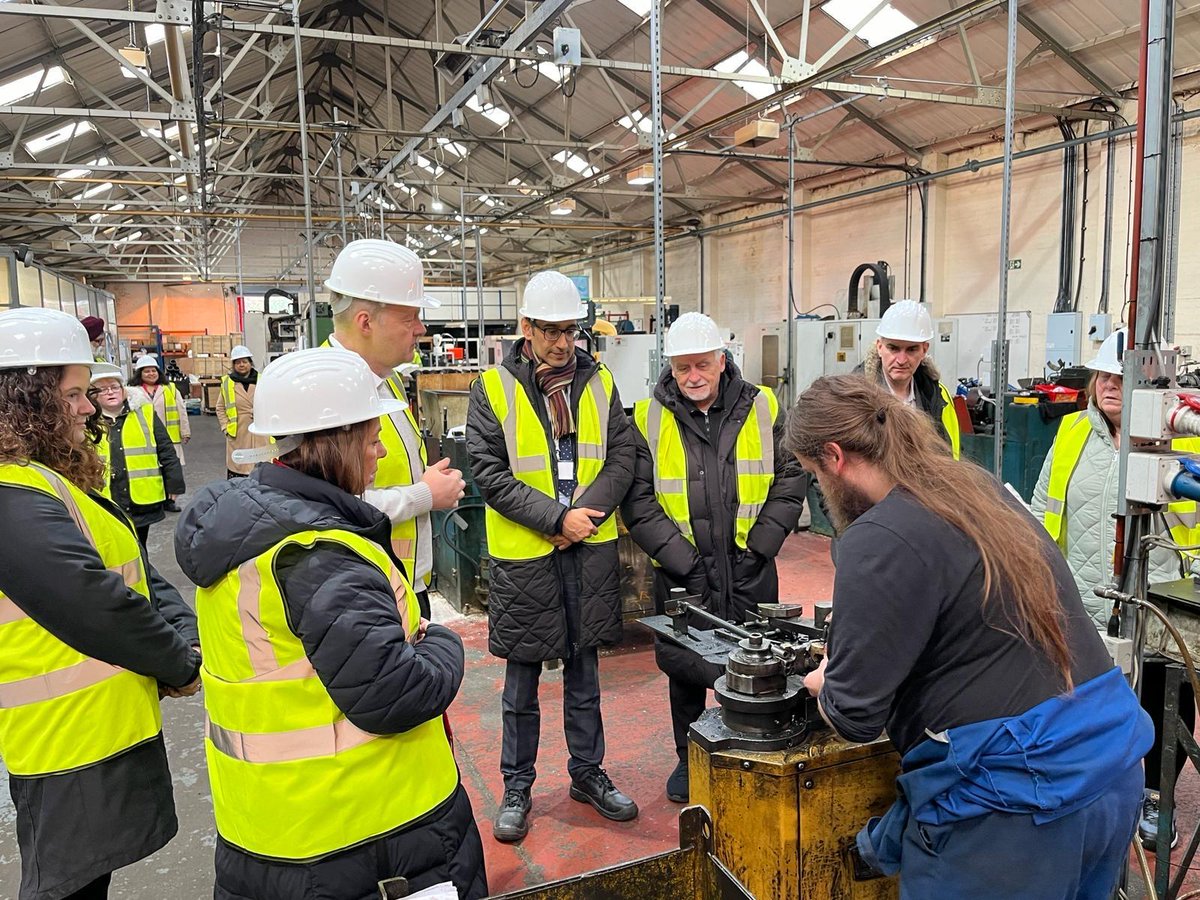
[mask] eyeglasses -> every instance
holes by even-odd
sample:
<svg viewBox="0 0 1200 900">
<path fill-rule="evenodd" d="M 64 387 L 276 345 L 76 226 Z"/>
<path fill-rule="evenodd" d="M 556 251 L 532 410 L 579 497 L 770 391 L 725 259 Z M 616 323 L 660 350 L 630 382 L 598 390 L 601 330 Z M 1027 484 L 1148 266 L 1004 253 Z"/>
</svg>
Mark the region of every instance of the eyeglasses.
<svg viewBox="0 0 1200 900">
<path fill-rule="evenodd" d="M 92 392 L 97 395 L 106 394 L 117 394 L 122 393 L 124 389 L 121 385 L 111 385 L 109 386 L 94 388 Z"/>
<path fill-rule="evenodd" d="M 574 326 L 563 329 L 543 326 L 535 322 L 531 322 L 534 328 L 540 331 L 546 339 L 551 343 L 557 343 L 564 335 L 568 338 L 568 342 L 574 342 L 582 329 Z"/>
</svg>

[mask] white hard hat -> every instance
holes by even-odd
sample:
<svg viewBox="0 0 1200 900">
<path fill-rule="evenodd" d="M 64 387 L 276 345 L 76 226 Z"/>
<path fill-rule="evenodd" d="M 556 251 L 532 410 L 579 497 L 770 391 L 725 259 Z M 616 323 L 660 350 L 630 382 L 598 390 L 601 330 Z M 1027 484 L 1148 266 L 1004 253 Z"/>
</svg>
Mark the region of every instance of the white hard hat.
<svg viewBox="0 0 1200 900">
<path fill-rule="evenodd" d="M 137 359 L 134 368 L 135 371 L 145 368 L 160 368 L 156 355 L 148 354 Z"/>
<path fill-rule="evenodd" d="M 362 422 L 404 410 L 408 404 L 401 400 L 380 398 L 374 373 L 357 353 L 338 348 L 311 348 L 286 354 L 267 365 L 259 376 L 254 398 L 254 420 L 249 429 L 254 434 L 278 437 L 305 434 Z"/>
<path fill-rule="evenodd" d="M 572 280 L 557 271 L 546 271 L 535 274 L 526 284 L 523 296 L 523 304 L 518 312 L 521 317 L 551 322 L 579 321 L 587 316 L 587 309 L 580 296 L 578 289 Z"/>
<path fill-rule="evenodd" d="M 231 362 L 243 358 L 252 359 L 253 355 L 249 348 L 244 345 L 237 345 L 232 348 L 230 355 Z M 140 362 L 138 367 L 140 368 Z"/>
<path fill-rule="evenodd" d="M 93 350 L 85 327 L 74 317 L 57 310 L 37 308 L 17 308 L 0 312 L 0 369 L 78 365 L 94 365 Z"/>
<path fill-rule="evenodd" d="M 1120 329 L 1113 332 L 1103 341 L 1095 358 L 1086 363 L 1086 368 L 1095 371 L 1118 375 L 1123 374 L 1122 363 L 1118 356 L 1118 343 L 1123 349 L 1127 349 L 1127 329 Z"/>
<path fill-rule="evenodd" d="M 360 239 L 349 242 L 336 257 L 329 276 L 324 283 L 327 288 L 345 297 L 361 299 L 382 303 L 424 308 L 437 308 L 441 303 L 425 294 L 423 266 L 419 257 L 409 248 L 388 240 L 374 239 Z"/>
<path fill-rule="evenodd" d="M 670 327 L 665 335 L 664 346 L 664 356 L 669 357 L 723 350 L 725 345 L 718 327 L 712 318 L 699 312 L 688 312 L 681 315 Z"/>
<path fill-rule="evenodd" d="M 927 309 L 917 301 L 906 299 L 893 302 L 884 313 L 876 331 L 877 336 L 881 338 L 924 343 L 932 340 L 934 333 L 932 319 Z"/>
<path fill-rule="evenodd" d="M 97 362 L 93 364 L 90 379 L 90 383 L 93 385 L 100 381 L 112 378 L 117 379 L 123 383 L 124 377 L 122 370 L 114 364 Z"/>
</svg>

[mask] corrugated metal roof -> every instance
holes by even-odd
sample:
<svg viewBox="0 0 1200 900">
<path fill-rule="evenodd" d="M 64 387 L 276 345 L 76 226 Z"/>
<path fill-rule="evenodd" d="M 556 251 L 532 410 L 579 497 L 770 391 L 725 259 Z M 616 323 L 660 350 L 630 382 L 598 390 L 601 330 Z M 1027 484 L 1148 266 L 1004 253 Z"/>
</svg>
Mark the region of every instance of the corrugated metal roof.
<svg viewBox="0 0 1200 900">
<path fill-rule="evenodd" d="M 498 106 L 517 115 L 504 128 L 468 109 L 462 132 L 443 128 L 469 151 L 463 158 L 430 140 L 420 152 L 447 171 L 437 178 L 406 162 L 392 176 L 418 188 L 412 197 L 390 187 L 391 200 L 402 210 L 432 217 L 433 180 L 453 216 L 460 184 L 502 186 L 514 178 L 545 192 L 579 175 L 553 159 L 557 146 L 533 146 L 537 141 L 582 140 L 591 150 L 572 149 L 594 166 L 617 169 L 602 193 L 578 192 L 574 226 L 595 218 L 596 231 L 572 231 L 568 237 L 585 245 L 613 222 L 642 223 L 649 214 L 649 187 L 638 192 L 624 185 L 623 168 L 639 149 L 636 135 L 617 123 L 630 109 L 649 114 L 647 72 L 586 67 L 577 74 L 570 98 L 546 75 L 504 68 L 491 87 Z M 35 162 L 80 165 L 104 155 L 124 171 L 89 175 L 106 179 L 123 173 L 130 182 L 66 207 L 51 200 L 79 196 L 91 183 L 56 184 L 51 170 L 32 168 L 23 143 L 74 118 L 61 114 L 28 116 L 0 112 L 0 150 L 12 149 L 16 157 L 0 212 L 0 240 L 68 238 L 77 245 L 100 239 L 93 226 L 127 222 L 128 228 L 161 225 L 163 262 L 194 255 L 193 230 L 180 239 L 172 221 L 135 218 L 145 208 L 178 215 L 196 202 L 176 180 L 179 158 L 147 134 L 135 119 L 95 118 L 96 130 L 39 153 Z M 300 180 L 265 176 L 299 171 L 295 71 L 287 38 L 261 35 L 214 99 L 210 131 L 225 135 L 215 148 L 215 210 L 296 218 L 301 207 Z M 408 139 L 385 131 L 416 132 L 454 87 L 435 72 L 431 51 L 308 39 L 303 44 L 310 123 L 351 120 L 344 158 L 347 179 L 362 183 Z M 823 160 L 857 162 L 901 158 L 897 145 L 856 117 L 865 117 L 920 151 L 989 139 L 1003 111 L 898 98 L 863 97 L 850 109 L 828 110 L 834 101 L 814 90 L 787 106 L 792 115 L 816 115 L 797 126 L 797 140 Z M 167 104 L 138 81 L 122 77 L 115 62 L 67 19 L 6 15 L 0 3 L 0 87 L 45 65 L 63 64 L 74 74 L 73 82 L 48 87 L 37 101 L 40 106 L 166 111 Z M 1138 54 L 1137 6 L 1127 0 L 1027 0 L 1020 9 L 1108 84 L 1120 88 L 1135 80 Z M 664 64 L 707 69 L 741 50 L 779 72 L 779 61 L 745 0 L 669 0 L 664 11 Z M 665 190 L 683 195 L 667 201 L 668 218 L 682 220 L 708 210 L 730 208 L 730 198 L 778 198 L 787 168 L 780 160 L 735 161 L 682 155 L 667 162 Z M 304 9 L 305 24 L 321 28 L 444 41 L 473 30 L 480 12 L 476 0 L 443 0 L 444 18 L 436 18 L 431 0 L 386 5 L 382 0 L 345 0 Z M 839 77 L 849 84 L 967 95 L 974 92 L 962 42 L 953 30 L 906 56 Z M 641 63 L 649 53 L 645 22 L 617 0 L 588 0 L 569 9 L 563 19 L 579 27 L 591 55 Z M 1025 29 L 1019 35 L 1018 101 L 1052 106 L 1096 94 L 1093 86 Z M 666 128 L 691 111 L 683 132 L 733 112 L 750 99 L 737 85 L 670 74 L 663 76 Z M 1006 27 L 999 9 L 967 27 L 967 39 L 984 86 L 1003 85 Z M 1175 61 L 1179 70 L 1200 68 L 1200 4 L 1194 1 L 1178 9 Z M 229 68 L 249 34 L 225 32 L 205 38 L 204 85 L 210 87 Z M 802 6 L 798 0 L 775 0 L 765 7 L 781 41 L 793 54 L 798 51 Z M 815 61 L 846 33 L 844 27 L 818 7 L 811 15 L 808 58 Z M 313 177 L 315 211 L 323 217 L 339 212 L 332 161 Z M 894 7 L 918 23 L 947 13 L 946 0 L 893 0 Z M 114 20 L 91 20 L 86 25 L 116 50 L 128 43 L 128 26 Z M 730 146 L 737 121 L 691 143 L 691 148 L 716 151 Z M 534 242 L 539 251 L 568 243 L 559 221 L 550 220 Z M 314 129 L 308 153 L 314 170 L 330 150 L 331 134 Z M 164 45 L 151 46 L 151 78 L 169 89 Z M 852 37 L 833 59 L 847 60 L 867 48 L 862 39 Z M 71 254 L 55 258 L 73 265 L 112 256 L 99 244 L 93 257 Z M 496 251 L 511 233 L 495 231 L 484 238 L 487 252 Z M 782 137 L 755 152 L 780 158 L 787 148 Z M 226 8 L 225 15 L 258 22 L 263 14 Z M 97 0 L 86 8 L 124 9 L 119 0 Z M 826 174 L 826 168 L 801 165 L 800 178 Z M 493 27 L 512 28 L 517 3 Z M 295 218 L 277 218 L 278 227 L 298 231 Z M 172 172 L 137 171 L 144 167 L 174 167 Z M 96 209 L 106 214 L 98 223 L 87 220 Z M 139 0 L 135 8 L 151 11 L 149 0 Z M 285 54 L 277 67 L 269 52 Z M 508 207 L 529 201 L 517 195 Z M 365 217 L 380 209 L 367 203 Z M 125 210 L 105 211 L 119 201 Z"/>
</svg>

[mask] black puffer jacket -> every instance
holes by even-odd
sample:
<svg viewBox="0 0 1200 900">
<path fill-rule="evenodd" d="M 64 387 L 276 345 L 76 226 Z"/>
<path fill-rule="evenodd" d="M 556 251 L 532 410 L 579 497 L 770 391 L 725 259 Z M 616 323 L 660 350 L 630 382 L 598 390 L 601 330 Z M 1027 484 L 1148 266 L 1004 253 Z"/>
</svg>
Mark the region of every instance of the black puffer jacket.
<svg viewBox="0 0 1200 900">
<path fill-rule="evenodd" d="M 322 543 L 310 550 L 295 547 L 280 554 L 276 566 L 289 622 L 332 700 L 356 727 L 374 734 L 397 734 L 443 714 L 454 699 L 464 674 L 464 651 L 457 634 L 433 623 L 417 645 L 408 644 L 386 576 L 348 549 Z M 413 890 L 451 879 L 465 898 L 487 895 L 481 842 L 466 794 L 460 785 L 450 797 L 415 823 L 363 845 L 307 865 L 267 861 L 219 842 L 215 897 L 300 900 L 327 896 L 376 897 L 378 879 L 406 875 Z M 203 489 L 181 515 L 175 534 L 176 556 L 185 574 L 199 586 L 209 586 L 242 563 L 263 553 L 290 534 L 308 530 L 344 529 L 376 542 L 390 553 L 390 523 L 382 513 L 328 483 L 283 467 L 263 464 L 242 480 L 213 483 Z"/>
<path fill-rule="evenodd" d="M 705 606 L 720 617 L 742 622 L 758 603 L 778 602 L 778 584 L 774 560 L 788 534 L 794 531 L 802 511 L 809 478 L 783 444 L 786 411 L 781 408 L 774 427 L 774 479 L 766 501 L 747 538 L 747 550 L 735 546 L 737 503 L 736 440 L 760 389 L 744 380 L 737 366 L 727 358 L 718 398 L 707 417 L 682 395 L 669 367 L 665 367 L 654 390 L 654 398 L 675 415 L 683 438 L 688 465 L 688 506 L 696 545 L 689 542 L 663 511 L 654 494 L 654 464 L 646 439 L 634 428 L 638 454 L 635 481 L 622 507 L 622 518 L 635 541 L 661 568 L 656 569 L 656 599 L 659 609 L 671 587 L 678 585 L 705 596 Z M 705 420 L 719 417 L 719 425 L 708 434 Z"/>
<path fill-rule="evenodd" d="M 492 560 L 490 569 L 489 622 L 489 650 L 498 657 L 528 662 L 566 657 L 569 651 L 567 623 L 562 594 L 562 553 L 555 551 L 544 557 L 526 561 Z M 491 408 L 480 378 L 471 387 L 466 433 L 473 471 L 484 501 L 503 516 L 548 536 L 560 533 L 567 507 L 513 477 L 502 429 Z M 580 619 L 577 643 L 582 648 L 614 643 L 621 637 L 620 569 L 616 541 L 602 544 L 577 543 L 564 552 L 576 555 L 579 567 Z M 635 454 L 632 431 L 614 384 L 609 419 L 607 457 L 598 477 L 573 504 L 610 514 L 615 511 L 632 482 Z M 518 341 L 501 365 L 514 374 L 538 414 L 548 443 L 551 439 L 545 400 L 534 380 L 534 365 L 522 355 L 523 341 Z M 577 412 L 582 391 L 599 366 L 589 355 L 577 349 L 577 371 L 571 390 L 572 410 Z"/>
<path fill-rule="evenodd" d="M 123 442 L 123 427 L 128 417 L 133 414 L 127 407 L 113 420 L 103 415 L 97 416 L 95 427 L 109 430 L 110 455 L 108 475 L 112 499 L 126 511 L 137 527 L 145 527 L 165 519 L 162 502 L 146 505 L 133 504 L 130 494 L 130 482 Z M 153 429 L 159 468 L 167 496 L 181 496 L 186 490 L 183 469 L 165 426 L 151 406 L 143 407 Z"/>
</svg>

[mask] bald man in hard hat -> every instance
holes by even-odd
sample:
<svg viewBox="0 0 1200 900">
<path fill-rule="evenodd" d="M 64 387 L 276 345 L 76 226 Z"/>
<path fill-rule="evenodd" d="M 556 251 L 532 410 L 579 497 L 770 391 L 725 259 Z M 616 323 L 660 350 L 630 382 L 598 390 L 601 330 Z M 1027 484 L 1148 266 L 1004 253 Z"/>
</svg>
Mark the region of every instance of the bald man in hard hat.
<svg viewBox="0 0 1200 900">
<path fill-rule="evenodd" d="M 746 382 L 726 352 L 722 334 L 711 317 L 693 311 L 680 316 L 665 335 L 664 351 L 668 360 L 650 399 L 637 402 L 634 415 L 638 456 L 634 484 L 622 506 L 622 518 L 636 542 L 655 562 L 655 602 L 660 614 L 672 588 L 680 586 L 700 596 L 702 605 L 723 619 L 740 622 L 757 613 L 757 604 L 779 602 L 779 589 L 775 558 L 801 514 L 808 478 L 792 455 L 783 451 L 784 418 L 772 390 Z M 689 800 L 687 741 L 688 727 L 704 712 L 708 689 L 724 671 L 665 641 L 656 641 L 656 660 L 669 679 L 669 695 L 677 763 L 667 782 L 668 799 L 681 803 Z"/>
<path fill-rule="evenodd" d="M 377 378 L 380 398 L 407 399 L 398 366 L 414 361 L 418 338 L 425 333 L 421 311 L 441 305 L 425 293 L 423 266 L 417 254 L 393 241 L 364 239 L 349 242 L 338 255 L 326 282 L 334 315 L 334 331 L 327 344 L 355 352 L 364 359 Z M 428 466 L 426 447 L 412 410 L 408 408 L 382 416 L 380 439 L 389 452 L 380 461 L 374 482 L 363 498 L 389 516 L 392 523 L 391 546 L 413 584 L 423 618 L 430 617 L 429 587 L 433 563 L 431 510 L 452 509 L 463 495 L 465 486 L 460 470 L 452 469 L 447 458 Z"/>
<path fill-rule="evenodd" d="M 861 365 L 856 369 L 889 390 L 900 400 L 926 413 L 949 445 L 955 458 L 960 457 L 960 429 L 951 393 L 940 381 L 940 375 L 929 355 L 929 346 L 934 334 L 932 318 L 924 305 L 912 300 L 899 300 L 889 306 L 876 329 L 877 339 Z"/>
</svg>

